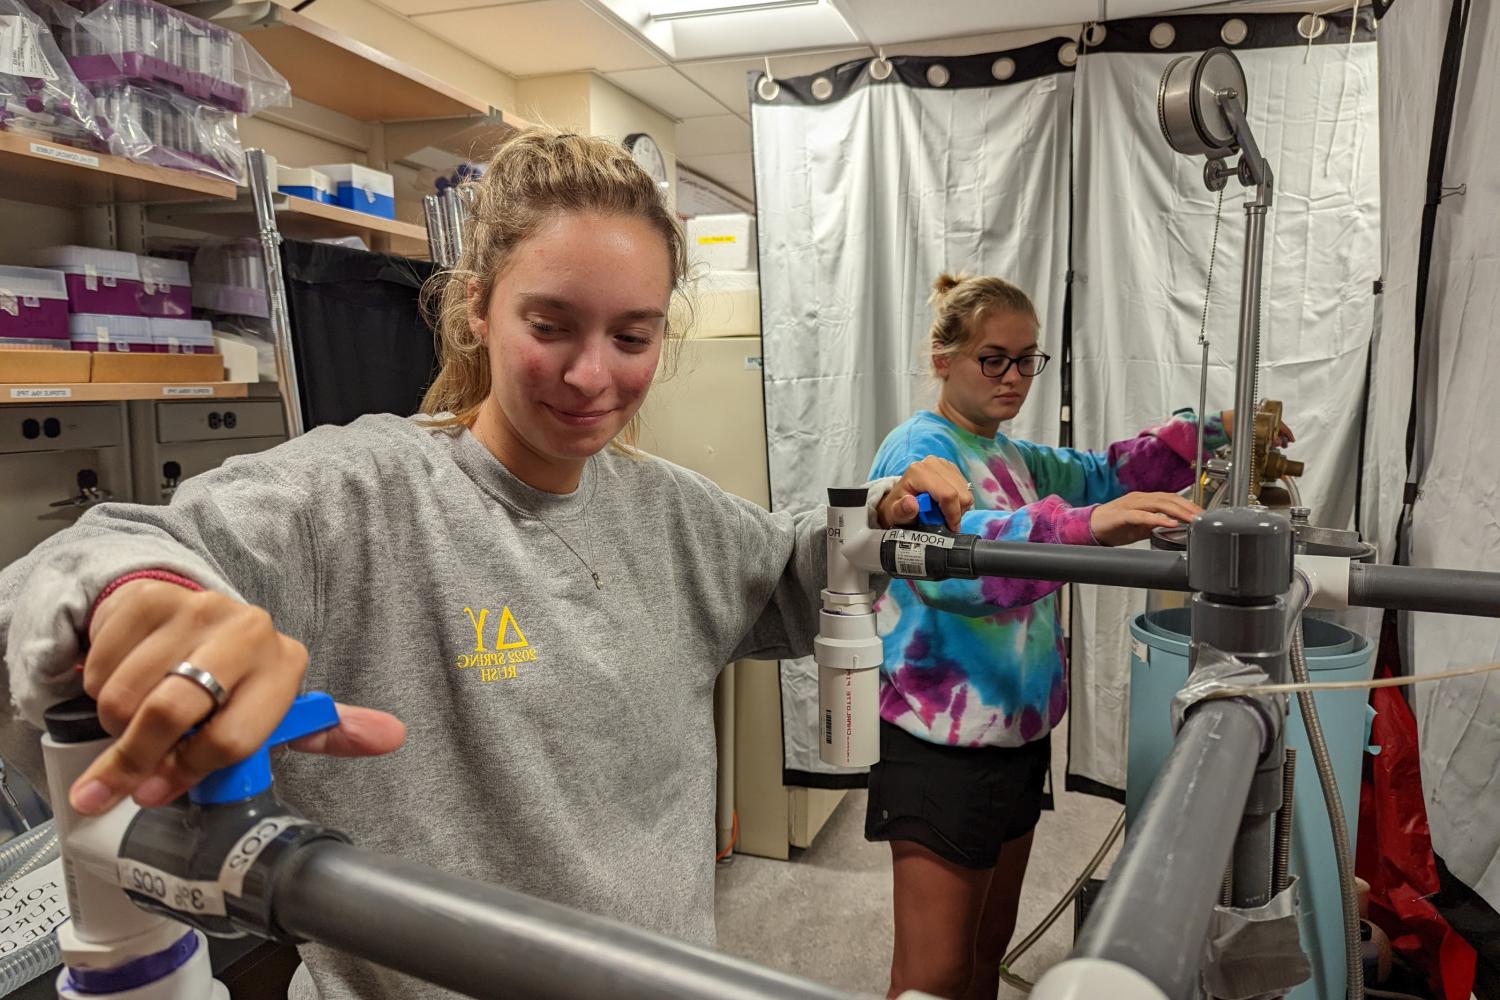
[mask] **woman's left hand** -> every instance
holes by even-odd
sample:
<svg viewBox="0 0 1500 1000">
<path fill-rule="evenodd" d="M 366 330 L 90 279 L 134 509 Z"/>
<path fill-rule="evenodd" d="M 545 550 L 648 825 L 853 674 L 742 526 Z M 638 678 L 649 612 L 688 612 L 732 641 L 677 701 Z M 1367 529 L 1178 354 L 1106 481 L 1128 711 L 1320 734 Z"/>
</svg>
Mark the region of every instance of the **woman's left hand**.
<svg viewBox="0 0 1500 1000">
<path fill-rule="evenodd" d="M 1296 440 L 1294 435 L 1286 423 L 1283 422 L 1279 425 L 1276 444 L 1277 447 L 1284 447 Z M 1232 439 L 1234 435 L 1234 413 L 1232 409 L 1221 412 L 1221 417 L 1225 430 L 1226 435 Z"/>
<path fill-rule="evenodd" d="M 878 525 L 883 529 L 914 523 L 918 516 L 917 494 L 928 493 L 942 512 L 948 528 L 958 533 L 960 520 L 964 512 L 973 506 L 974 498 L 970 485 L 957 467 L 947 460 L 932 455 L 909 466 L 898 482 L 877 505 Z"/>
</svg>

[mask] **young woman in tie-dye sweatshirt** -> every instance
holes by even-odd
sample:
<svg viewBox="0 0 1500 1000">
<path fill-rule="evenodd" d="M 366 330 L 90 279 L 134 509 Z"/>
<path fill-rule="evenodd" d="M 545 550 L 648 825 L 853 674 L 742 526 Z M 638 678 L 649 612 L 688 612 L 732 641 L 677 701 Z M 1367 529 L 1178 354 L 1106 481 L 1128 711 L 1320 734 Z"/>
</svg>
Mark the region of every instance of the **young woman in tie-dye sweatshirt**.
<svg viewBox="0 0 1500 1000">
<path fill-rule="evenodd" d="M 1068 680 L 1056 583 L 1013 579 L 933 582 L 894 581 L 878 608 L 885 655 L 881 697 L 881 762 L 871 771 L 866 836 L 892 842 L 896 936 L 890 996 L 915 988 L 942 997 L 991 999 L 997 994 L 999 967 L 1011 934 L 1050 757 L 1049 734 L 1068 706 Z M 954 279 L 944 274 L 936 284 L 931 366 L 942 387 L 935 411 L 920 411 L 889 434 L 875 459 L 871 477 L 891 475 L 929 454 L 953 461 L 970 481 L 975 508 L 962 517 L 962 529 L 984 538 L 1071 544 L 1125 544 L 1145 538 L 1153 528 L 1187 522 L 1199 509 L 1175 493 L 1191 484 L 1198 421 L 1188 412 L 1099 452 L 1054 448 L 1009 439 L 998 426 L 1016 415 L 1048 358 L 1038 347 L 1038 319 L 1026 294 L 998 277 Z M 1208 420 L 1204 444 L 1211 450 L 1227 441 L 1225 414 Z"/>
</svg>

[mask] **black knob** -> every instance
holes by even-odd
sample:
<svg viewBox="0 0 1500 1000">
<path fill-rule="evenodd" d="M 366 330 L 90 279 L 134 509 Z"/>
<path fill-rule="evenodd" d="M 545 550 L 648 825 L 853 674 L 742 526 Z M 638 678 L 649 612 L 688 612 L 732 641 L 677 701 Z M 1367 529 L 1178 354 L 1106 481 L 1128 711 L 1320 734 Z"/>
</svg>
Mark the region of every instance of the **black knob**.
<svg viewBox="0 0 1500 1000">
<path fill-rule="evenodd" d="M 61 431 L 60 421 L 56 418 L 47 418 L 43 423 L 43 432 L 47 438 L 55 438 L 59 436 Z"/>
<path fill-rule="evenodd" d="M 237 415 L 232 411 L 226 411 L 223 416 L 223 426 L 227 429 L 235 429 L 237 422 Z"/>
<path fill-rule="evenodd" d="M 211 430 L 218 430 L 223 422 L 220 414 L 216 411 L 210 413 L 207 419 L 208 425 Z"/>
<path fill-rule="evenodd" d="M 173 481 L 178 481 L 181 477 L 181 468 L 178 462 L 172 461 L 168 461 L 163 465 L 162 472 L 165 479 Z"/>
<path fill-rule="evenodd" d="M 23 421 L 22 428 L 22 434 L 25 439 L 30 440 L 36 440 L 41 434 L 41 426 L 39 422 L 32 418 L 28 418 Z"/>
<path fill-rule="evenodd" d="M 78 470 L 77 477 L 77 483 L 81 490 L 86 491 L 94 489 L 98 486 L 98 475 L 96 471 L 92 469 L 87 468 Z"/>
</svg>

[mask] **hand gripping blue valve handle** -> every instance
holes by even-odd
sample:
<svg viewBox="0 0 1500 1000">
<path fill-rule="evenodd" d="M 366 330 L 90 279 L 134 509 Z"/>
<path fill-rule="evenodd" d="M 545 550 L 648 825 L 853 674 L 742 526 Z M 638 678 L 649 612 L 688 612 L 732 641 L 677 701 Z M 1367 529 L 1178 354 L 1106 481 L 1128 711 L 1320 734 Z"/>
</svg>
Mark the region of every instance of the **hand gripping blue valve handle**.
<svg viewBox="0 0 1500 1000">
<path fill-rule="evenodd" d="M 252 798 L 271 786 L 270 750 L 303 737 L 338 726 L 339 719 L 333 698 L 325 692 L 311 692 L 298 697 L 266 742 L 244 761 L 213 772 L 189 792 L 190 801 L 202 805 L 214 805 L 236 802 Z"/>
<path fill-rule="evenodd" d="M 940 509 L 928 493 L 923 492 L 916 495 L 918 506 L 918 523 L 925 526 L 942 528 L 946 526 L 946 521 Z"/>
</svg>

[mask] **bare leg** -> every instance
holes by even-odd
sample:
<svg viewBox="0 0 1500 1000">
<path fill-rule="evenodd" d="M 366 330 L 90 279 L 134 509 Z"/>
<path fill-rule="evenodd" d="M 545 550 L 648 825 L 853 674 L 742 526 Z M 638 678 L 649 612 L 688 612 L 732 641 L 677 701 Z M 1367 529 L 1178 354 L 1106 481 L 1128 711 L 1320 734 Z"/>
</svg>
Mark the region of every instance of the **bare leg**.
<svg viewBox="0 0 1500 1000">
<path fill-rule="evenodd" d="M 976 936 L 993 869 L 971 869 L 954 863 L 913 842 L 897 840 L 891 842 L 893 860 L 895 941 L 889 997 L 895 997 L 912 988 L 939 997 L 959 1000 L 971 978 Z"/>
<path fill-rule="evenodd" d="M 998 994 L 1000 966 L 1015 930 L 1020 897 L 1035 830 L 1001 845 L 976 933 L 972 977 L 962 1000 L 995 1000 Z"/>
</svg>

